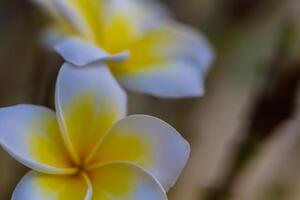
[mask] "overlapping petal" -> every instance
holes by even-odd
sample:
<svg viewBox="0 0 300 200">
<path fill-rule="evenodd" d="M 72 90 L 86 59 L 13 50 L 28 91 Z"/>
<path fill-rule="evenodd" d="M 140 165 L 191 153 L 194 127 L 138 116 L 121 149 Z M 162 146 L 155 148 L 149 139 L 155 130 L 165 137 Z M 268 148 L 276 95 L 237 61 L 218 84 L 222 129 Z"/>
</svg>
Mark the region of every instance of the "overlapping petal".
<svg viewBox="0 0 300 200">
<path fill-rule="evenodd" d="M 80 175 L 81 174 L 70 176 L 59 176 L 43 174 L 32 171 L 26 174 L 17 186 L 13 194 L 12 200 L 90 200 L 92 195 L 92 187 L 87 177 L 88 176 Z"/>
<path fill-rule="evenodd" d="M 55 113 L 49 109 L 37 106 L 25 105 L 20 105 L 0 109 L 0 145 L 15 158 L 26 166 L 41 172 L 57 174 L 68 174 L 73 173 L 77 170 L 72 167 L 72 162 L 66 149 L 57 122 Z"/>
<path fill-rule="evenodd" d="M 56 110 L 63 133 L 65 139 L 68 143 L 68 148 L 72 153 L 74 159 L 78 162 L 83 162 L 89 155 L 110 127 L 117 121 L 126 115 L 126 95 L 115 80 L 106 66 L 102 64 L 92 64 L 83 68 L 79 68 L 73 65 L 65 63 L 60 71 L 57 82 L 56 95 Z"/>
<path fill-rule="evenodd" d="M 176 130 L 166 123 L 156 118 L 144 115 L 134 115 L 125 118 L 116 123 L 106 136 L 101 144 L 92 161 L 91 167 L 92 166 L 102 165 L 103 163 L 107 163 L 119 161 L 125 161 L 137 164 L 145 169 L 153 175 L 163 186 L 167 190 L 173 186 L 186 163 L 189 156 L 190 149 L 189 145 Z"/>
<path fill-rule="evenodd" d="M 81 36 L 86 38 L 93 39 L 94 34 L 90 27 L 90 24 L 85 20 L 85 16 L 79 11 L 84 11 L 87 7 L 84 2 L 88 3 L 90 0 L 32 0 L 37 4 L 54 19 L 53 24 L 54 28 L 61 34 L 66 35 L 72 35 Z M 101 1 L 90 1 L 96 3 Z M 90 7 L 98 9 L 97 7 Z"/>
<path fill-rule="evenodd" d="M 153 177 L 140 167 L 131 164 L 125 163 L 115 163 L 102 166 L 91 171 L 89 173 L 93 187 L 93 200 L 157 200 L 167 200 L 166 194 L 161 186 Z"/>
<path fill-rule="evenodd" d="M 88 26 L 92 34 L 94 41 L 97 41 L 97 36 L 98 38 L 100 34 L 101 35 L 103 28 L 103 22 L 104 18 L 103 14 L 104 10 L 104 5 L 106 0 L 66 0 L 64 1 L 68 1 L 69 5 L 75 10 L 77 11 L 80 16 L 81 16 Z"/>
<path fill-rule="evenodd" d="M 168 9 L 164 7 L 161 3 L 159 3 L 155 0 L 150 1 L 148 0 L 110 0 L 106 1 L 104 13 L 104 22 L 106 25 L 111 23 L 120 16 L 123 16 L 124 21 L 131 22 L 131 23 L 136 31 L 137 29 L 140 34 L 146 31 L 156 27 L 162 24 L 168 20 L 170 15 Z"/>
<path fill-rule="evenodd" d="M 110 61 L 121 62 L 127 59 L 128 59 L 129 54 L 128 50 L 114 55 L 110 55 L 109 53 L 86 41 L 82 40 L 78 38 L 68 38 L 63 40 L 55 46 L 55 50 L 68 62 L 73 64 L 77 66 L 83 66 L 98 62 Z"/>
</svg>

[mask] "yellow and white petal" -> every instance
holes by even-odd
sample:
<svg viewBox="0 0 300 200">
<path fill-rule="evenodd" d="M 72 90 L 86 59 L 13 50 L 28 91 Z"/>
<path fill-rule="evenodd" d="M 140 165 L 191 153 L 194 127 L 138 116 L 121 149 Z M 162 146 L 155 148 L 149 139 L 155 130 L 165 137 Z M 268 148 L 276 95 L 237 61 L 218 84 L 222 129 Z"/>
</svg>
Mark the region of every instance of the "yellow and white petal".
<svg viewBox="0 0 300 200">
<path fill-rule="evenodd" d="M 153 28 L 157 27 L 165 22 L 169 19 L 170 14 L 167 8 L 162 4 L 156 0 L 152 1 L 144 0 L 111 0 L 106 2 L 106 8 L 104 11 L 104 22 L 106 25 L 114 21 L 119 16 L 123 16 L 123 19 L 128 22 L 132 22 L 135 28 L 142 32 L 146 31 Z"/>
<path fill-rule="evenodd" d="M 79 175 L 65 176 L 49 175 L 31 171 L 25 175 L 17 186 L 12 196 L 12 200 L 91 200 L 92 196 L 92 187 L 89 181 L 85 175 Z"/>
<path fill-rule="evenodd" d="M 125 93 L 113 77 L 108 68 L 103 64 L 93 64 L 80 68 L 66 62 L 62 67 L 59 73 L 57 82 L 55 103 L 56 101 L 56 108 L 60 124 L 63 130 L 64 137 L 68 143 L 68 147 L 71 152 L 74 159 L 78 162 L 88 158 L 90 154 L 98 143 L 115 122 L 122 118 L 126 115 L 126 110 L 127 98 Z"/>
<path fill-rule="evenodd" d="M 16 159 L 28 167 L 41 172 L 56 174 L 66 174 L 75 173 L 77 170 L 72 168 L 72 162 L 66 148 L 61 134 L 58 125 L 56 116 L 54 112 L 46 108 L 37 106 L 25 105 L 14 106 L 0 109 L 0 143 L 2 147 Z"/>
<path fill-rule="evenodd" d="M 88 28 L 90 34 L 88 39 L 92 39 L 95 42 L 97 42 L 97 38 L 101 35 L 103 28 L 103 22 L 104 4 L 105 0 L 64 0 L 69 7 L 73 11 L 84 21 Z M 61 0 L 54 0 L 57 1 L 63 1 Z"/>
<path fill-rule="evenodd" d="M 118 54 L 113 55 L 109 55 L 107 52 L 92 44 L 86 41 L 82 40 L 78 38 L 68 38 L 60 42 L 55 46 L 55 50 L 68 62 L 78 66 L 84 66 L 95 62 L 108 61 L 113 61 L 120 62 L 126 60 L 130 54 L 126 51 Z"/>
<path fill-rule="evenodd" d="M 164 7 L 159 4 L 152 1 L 138 0 L 111 0 L 106 2 L 104 17 L 103 31 L 100 37 L 99 44 L 105 49 L 111 53 L 118 53 L 128 48 L 130 44 L 140 36 L 140 35 L 148 30 L 158 26 L 163 23 L 166 19 L 167 12 L 165 11 Z"/>
<path fill-rule="evenodd" d="M 134 91 L 145 93 L 161 97 L 191 97 L 203 95 L 204 78 L 211 64 L 214 57 L 213 51 L 209 44 L 201 35 L 197 35 L 194 30 L 182 26 L 178 24 L 174 25 L 169 24 L 152 31 L 148 33 L 130 46 L 130 58 L 126 61 L 120 64 L 111 64 L 111 69 L 125 87 Z"/>
<path fill-rule="evenodd" d="M 149 174 L 141 168 L 132 164 L 126 163 L 115 163 L 111 164 L 105 165 L 93 170 L 89 174 L 93 187 L 93 200 L 157 200 L 167 200 L 167 197 L 163 189 L 159 183 Z"/>
<path fill-rule="evenodd" d="M 142 167 L 152 174 L 163 186 L 167 190 L 174 185 L 181 172 L 185 166 L 188 159 L 189 158 L 190 148 L 189 144 L 184 139 L 176 130 L 166 123 L 156 118 L 144 115 L 134 115 L 125 118 L 116 123 L 104 139 L 93 160 L 91 166 L 101 165 L 101 163 L 108 163 L 118 161 L 125 161 L 134 163 Z"/>
</svg>

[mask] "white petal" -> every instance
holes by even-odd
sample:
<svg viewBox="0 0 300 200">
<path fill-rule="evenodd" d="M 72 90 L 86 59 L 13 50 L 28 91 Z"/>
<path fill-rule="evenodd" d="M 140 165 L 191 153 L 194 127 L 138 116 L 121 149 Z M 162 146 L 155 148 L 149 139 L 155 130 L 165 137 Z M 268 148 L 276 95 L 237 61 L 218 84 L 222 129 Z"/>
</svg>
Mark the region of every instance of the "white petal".
<svg viewBox="0 0 300 200">
<path fill-rule="evenodd" d="M 171 22 L 164 28 L 170 33 L 170 37 L 174 37 L 177 38 L 176 42 L 168 48 L 167 49 L 170 55 L 172 55 L 177 58 L 181 58 L 186 59 L 188 58 L 193 61 L 196 61 L 195 67 L 201 69 L 200 74 L 206 74 L 212 65 L 215 58 L 215 53 L 212 46 L 206 37 L 202 33 L 187 25 L 181 23 Z"/>
<path fill-rule="evenodd" d="M 62 22 L 71 26 L 74 27 L 77 32 L 81 35 L 91 38 L 93 35 L 88 24 L 80 13 L 73 4 L 72 0 L 71 1 L 67 0 L 30 0 L 35 3 L 48 14 L 52 17 L 53 17 L 56 22 L 60 21 L 60 23 Z"/>
<path fill-rule="evenodd" d="M 120 62 L 127 59 L 129 55 L 129 52 L 125 51 L 118 54 L 113 55 L 109 55 L 107 52 L 92 44 L 77 38 L 69 38 L 59 43 L 55 46 L 55 50 L 68 62 L 78 66 L 84 66 L 95 62 L 104 61 L 116 61 Z"/>
<path fill-rule="evenodd" d="M 119 161 L 125 161 L 137 164 L 145 169 L 157 179 L 163 186 L 167 190 L 174 185 L 181 172 L 185 166 L 189 157 L 190 147 L 186 140 L 173 128 L 166 123 L 154 117 L 143 115 L 134 115 L 125 118 L 116 123 L 104 139 L 92 163 L 103 163 Z"/>
<path fill-rule="evenodd" d="M 117 78 L 123 86 L 128 89 L 136 92 L 150 94 L 158 97 L 169 98 L 194 97 L 202 96 L 204 93 L 204 83 L 203 77 L 199 74 L 197 69 L 193 65 L 193 63 L 189 63 L 189 61 L 175 60 L 166 66 L 160 65 L 157 67 L 153 67 L 153 69 L 146 72 L 129 75 L 121 76 Z"/>
</svg>

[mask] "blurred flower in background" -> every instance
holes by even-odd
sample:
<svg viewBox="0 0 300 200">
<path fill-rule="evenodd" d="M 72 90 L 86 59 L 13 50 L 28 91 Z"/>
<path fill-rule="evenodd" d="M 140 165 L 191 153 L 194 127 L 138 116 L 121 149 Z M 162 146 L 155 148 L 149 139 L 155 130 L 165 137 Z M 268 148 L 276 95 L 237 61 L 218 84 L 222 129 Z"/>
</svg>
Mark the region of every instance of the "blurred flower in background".
<svg viewBox="0 0 300 200">
<path fill-rule="evenodd" d="M 202 96 L 204 92 L 204 78 L 214 59 L 214 53 L 211 46 L 206 38 L 192 28 L 174 21 L 170 18 L 167 10 L 157 2 L 146 0 L 111 0 L 107 1 L 103 0 L 77 0 L 71 1 L 49 0 L 35 0 L 35 2 L 47 11 L 52 16 L 54 25 L 46 30 L 44 37 L 47 43 L 56 44 L 56 49 L 63 57 L 67 61 L 77 66 L 83 66 L 95 62 L 108 61 L 112 72 L 123 86 L 133 91 L 150 94 L 161 97 L 193 97 Z M 74 37 L 71 39 L 65 39 L 63 38 Z"/>
</svg>

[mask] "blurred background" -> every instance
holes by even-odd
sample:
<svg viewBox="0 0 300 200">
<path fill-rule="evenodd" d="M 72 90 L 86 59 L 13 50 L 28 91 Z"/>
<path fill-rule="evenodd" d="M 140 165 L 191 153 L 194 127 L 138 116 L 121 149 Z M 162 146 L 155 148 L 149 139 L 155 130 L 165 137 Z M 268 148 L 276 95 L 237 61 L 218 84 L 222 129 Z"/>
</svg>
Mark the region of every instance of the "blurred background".
<svg viewBox="0 0 300 200">
<path fill-rule="evenodd" d="M 142 95 L 130 94 L 129 105 L 129 112 L 150 114 L 165 120 L 181 132 L 190 141 L 192 148 L 191 158 L 178 183 L 169 193 L 169 200 L 300 200 L 300 132 L 298 124 L 300 110 L 298 105 L 300 73 L 300 0 L 163 0 L 178 20 L 193 25 L 206 35 L 214 46 L 217 56 L 216 62 L 207 77 L 206 88 L 206 96 L 202 98 L 179 100 L 164 100 Z M 39 42 L 39 34 L 47 22 L 42 12 L 25 0 L 0 0 L 0 107 L 21 103 L 32 103 L 53 107 L 53 93 L 56 76 L 62 61 L 55 53 L 43 49 Z M 27 170 L 0 149 L 0 200 L 8 200 L 17 183 Z"/>
</svg>

